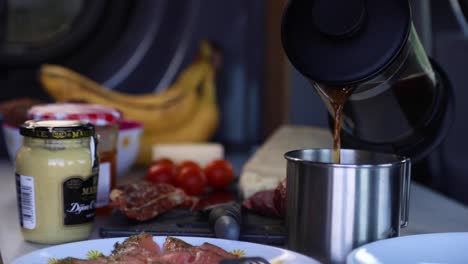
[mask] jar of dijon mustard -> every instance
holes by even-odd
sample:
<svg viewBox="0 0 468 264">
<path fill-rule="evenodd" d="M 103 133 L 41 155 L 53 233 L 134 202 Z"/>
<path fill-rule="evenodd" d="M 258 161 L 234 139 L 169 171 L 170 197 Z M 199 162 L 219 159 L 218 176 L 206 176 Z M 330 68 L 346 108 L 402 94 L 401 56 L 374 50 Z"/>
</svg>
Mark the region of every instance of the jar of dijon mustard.
<svg viewBox="0 0 468 264">
<path fill-rule="evenodd" d="M 109 197 L 111 190 L 115 188 L 116 184 L 117 153 L 118 123 L 121 118 L 121 113 L 117 110 L 106 106 L 93 104 L 79 103 L 54 103 L 52 104 L 37 105 L 32 107 L 28 110 L 28 117 L 33 120 L 78 120 L 88 122 L 95 126 L 96 134 L 99 140 L 99 144 L 97 148 L 99 159 L 99 173 L 98 188 L 96 204 L 96 214 L 109 215 L 112 209 L 108 206 L 110 201 Z"/>
<path fill-rule="evenodd" d="M 99 165 L 96 150 L 95 130 L 93 125 L 79 121 L 71 120 L 49 120 L 45 121 L 27 121 L 20 128 L 20 132 L 24 137 L 23 147 L 18 151 L 16 158 L 16 171 L 17 193 L 21 230 L 25 240 L 40 243 L 52 244 L 85 239 L 90 235 L 95 214 L 95 208 Z"/>
</svg>

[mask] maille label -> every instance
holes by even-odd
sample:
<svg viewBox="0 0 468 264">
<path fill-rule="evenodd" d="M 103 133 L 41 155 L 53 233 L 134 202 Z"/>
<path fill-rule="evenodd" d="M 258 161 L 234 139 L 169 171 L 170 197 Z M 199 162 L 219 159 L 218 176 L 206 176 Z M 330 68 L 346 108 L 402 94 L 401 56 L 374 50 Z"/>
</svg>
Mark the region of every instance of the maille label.
<svg viewBox="0 0 468 264">
<path fill-rule="evenodd" d="M 91 131 L 82 131 L 84 130 L 78 131 L 54 131 L 50 132 L 50 131 L 37 130 L 35 131 L 27 134 L 27 136 L 31 136 L 37 138 L 41 138 L 62 139 L 72 139 L 79 138 L 88 137 L 92 136 L 95 133 Z"/>
<path fill-rule="evenodd" d="M 48 138 L 49 136 L 49 132 L 47 131 L 35 131 L 34 135 L 36 136 L 34 137 L 43 138 Z"/>
<path fill-rule="evenodd" d="M 69 178 L 63 182 L 64 225 L 76 225 L 91 222 L 95 216 L 95 208 L 97 189 L 98 173 L 94 173 L 84 181 L 81 177 L 73 177 Z"/>
<path fill-rule="evenodd" d="M 52 133 L 52 137 L 55 138 L 60 139 L 65 138 L 67 137 L 67 133 L 62 131 L 55 131 L 53 132 Z"/>
<path fill-rule="evenodd" d="M 20 128 L 20 134 L 24 136 L 32 137 L 37 138 L 60 139 L 72 139 L 88 137 L 94 136 L 95 131 L 93 125 L 88 123 L 84 123 L 79 121 L 73 120 L 38 120 L 40 121 L 29 120 L 24 123 Z"/>
</svg>

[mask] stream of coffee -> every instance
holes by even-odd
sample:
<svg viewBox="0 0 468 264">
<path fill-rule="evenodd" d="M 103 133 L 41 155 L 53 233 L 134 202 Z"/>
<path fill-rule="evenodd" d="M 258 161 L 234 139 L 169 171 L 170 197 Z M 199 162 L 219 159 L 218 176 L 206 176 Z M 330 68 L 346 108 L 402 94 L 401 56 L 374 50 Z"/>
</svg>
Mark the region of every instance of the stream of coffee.
<svg viewBox="0 0 468 264">
<path fill-rule="evenodd" d="M 341 158 L 340 157 L 341 142 L 340 133 L 342 125 L 343 119 L 343 108 L 347 100 L 353 92 L 354 86 L 346 86 L 340 87 L 330 86 L 316 85 L 319 91 L 323 95 L 325 102 L 329 104 L 333 113 L 334 118 L 333 141 L 333 163 L 340 163 Z"/>
</svg>

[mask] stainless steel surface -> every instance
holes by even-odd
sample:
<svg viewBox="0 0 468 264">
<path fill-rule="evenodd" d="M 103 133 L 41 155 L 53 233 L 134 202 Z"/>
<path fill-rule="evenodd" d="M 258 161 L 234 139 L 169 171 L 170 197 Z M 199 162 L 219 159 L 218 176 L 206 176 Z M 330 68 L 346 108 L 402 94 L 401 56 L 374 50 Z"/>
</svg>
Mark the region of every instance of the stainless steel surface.
<svg viewBox="0 0 468 264">
<path fill-rule="evenodd" d="M 341 150 L 341 164 L 332 163 L 332 151 L 328 149 L 310 149 L 292 151 L 285 154 L 287 161 L 287 209 L 286 222 L 288 234 L 287 247 L 291 249 L 318 259 L 326 263 L 344 263 L 347 255 L 351 250 L 366 243 L 399 235 L 401 226 L 405 226 L 408 219 L 410 174 L 410 160 L 393 155 L 353 150 Z"/>
<path fill-rule="evenodd" d="M 400 196 L 402 197 L 402 203 L 400 203 L 402 207 L 401 212 L 402 216 L 401 217 L 401 227 L 406 227 L 408 226 L 409 218 L 409 206 L 410 202 L 411 180 L 411 164 L 410 160 L 406 160 L 405 169 L 405 171 L 403 175 L 403 187 L 402 187 Z"/>
</svg>

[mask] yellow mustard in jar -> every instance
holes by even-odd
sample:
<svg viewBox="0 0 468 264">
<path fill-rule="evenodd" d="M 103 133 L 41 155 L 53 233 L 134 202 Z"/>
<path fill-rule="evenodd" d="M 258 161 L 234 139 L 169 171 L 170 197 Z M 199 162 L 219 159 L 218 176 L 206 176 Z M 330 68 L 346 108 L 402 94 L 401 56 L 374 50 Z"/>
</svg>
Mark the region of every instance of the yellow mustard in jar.
<svg viewBox="0 0 468 264">
<path fill-rule="evenodd" d="M 95 214 L 95 208 L 98 178 L 98 159 L 95 153 L 96 145 L 94 126 L 84 122 L 69 120 L 49 120 L 45 121 L 27 121 L 20 127 L 20 132 L 24 137 L 24 142 L 16 157 L 16 175 L 18 206 L 21 229 L 24 239 L 32 242 L 52 244 L 85 239 L 90 235 Z"/>
<path fill-rule="evenodd" d="M 116 109 L 101 105 L 81 103 L 53 103 L 33 106 L 28 111 L 28 117 L 34 120 L 48 120 L 52 119 L 57 120 L 77 120 L 89 122 L 95 126 L 97 136 L 99 140 L 99 144 L 97 150 L 99 158 L 99 173 L 98 188 L 96 204 L 96 215 L 107 215 L 111 213 L 111 209 L 109 206 L 110 201 L 109 197 L 110 193 L 116 186 L 117 152 L 117 142 L 119 130 L 118 124 L 121 118 L 121 113 Z"/>
</svg>

